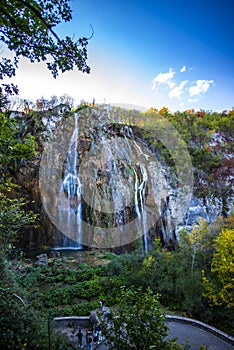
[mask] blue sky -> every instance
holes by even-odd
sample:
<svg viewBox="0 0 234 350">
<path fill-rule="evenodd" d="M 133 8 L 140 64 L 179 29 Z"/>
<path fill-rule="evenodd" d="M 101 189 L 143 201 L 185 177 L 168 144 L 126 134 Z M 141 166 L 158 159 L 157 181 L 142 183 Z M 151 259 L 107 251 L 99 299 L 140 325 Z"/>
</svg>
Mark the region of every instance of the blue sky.
<svg viewBox="0 0 234 350">
<path fill-rule="evenodd" d="M 135 104 L 146 108 L 167 106 L 171 111 L 182 110 L 190 108 L 218 111 L 234 107 L 234 28 L 233 24 L 234 0 L 199 0 L 195 1 L 173 0 L 121 0 L 117 1 L 97 0 L 74 0 L 70 2 L 73 10 L 73 20 L 69 23 L 62 24 L 56 29 L 60 36 L 73 35 L 77 38 L 81 36 L 90 36 L 91 32 L 90 23 L 94 29 L 94 34 L 89 43 L 88 52 L 89 57 L 88 61 L 92 72 L 88 75 L 77 71 L 65 73 L 54 80 L 46 70 L 44 64 L 29 64 L 25 59 L 21 61 L 20 67 L 15 80 L 19 85 L 21 96 L 25 98 L 48 97 L 54 94 L 58 96 L 66 93 L 73 97 L 77 103 L 83 99 L 90 101 L 95 98 L 97 102 L 128 104 Z"/>
</svg>

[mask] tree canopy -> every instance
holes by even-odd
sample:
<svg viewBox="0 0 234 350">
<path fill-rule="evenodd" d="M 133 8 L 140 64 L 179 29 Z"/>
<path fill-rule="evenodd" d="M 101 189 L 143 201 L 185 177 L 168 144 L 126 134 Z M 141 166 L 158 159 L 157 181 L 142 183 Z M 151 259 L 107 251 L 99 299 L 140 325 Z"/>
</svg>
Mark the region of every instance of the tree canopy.
<svg viewBox="0 0 234 350">
<path fill-rule="evenodd" d="M 181 350 L 186 348 L 186 345 L 177 344 L 175 339 L 166 339 L 168 332 L 168 327 L 164 324 L 165 318 L 161 311 L 159 304 L 159 295 L 153 293 L 149 287 L 145 292 L 140 288 L 136 290 L 121 287 L 121 295 L 117 309 L 115 312 L 111 311 L 111 322 L 107 325 L 104 320 L 102 323 L 103 331 L 107 339 L 109 349 L 121 350 L 134 349 L 165 349 L 170 350 L 174 349 Z"/>
<path fill-rule="evenodd" d="M 41 61 L 45 61 L 53 76 L 56 77 L 59 73 L 72 70 L 76 67 L 83 72 L 89 73 L 90 69 L 86 62 L 87 58 L 87 50 L 88 38 L 84 37 L 75 40 L 68 36 L 64 38 L 60 38 L 57 34 L 54 29 L 59 23 L 72 21 L 72 13 L 68 0 L 2 0 L 0 3 L 0 42 L 8 47 L 8 49 L 14 53 L 13 59 L 3 57 L 0 62 L 0 81 L 5 77 L 13 77 L 20 58 L 23 57 L 29 58 L 30 62 Z M 3 84 L 0 93 L 6 92 L 12 94 L 17 92 L 17 88 L 13 85 Z"/>
<path fill-rule="evenodd" d="M 216 305 L 225 305 L 229 308 L 233 308 L 234 304 L 233 290 L 234 286 L 234 242 L 233 229 L 222 229 L 222 231 L 215 241 L 215 252 L 214 252 L 211 264 L 211 275 L 209 280 L 206 276 L 203 270 L 203 280 L 205 287 L 205 294 L 212 303 Z"/>
</svg>

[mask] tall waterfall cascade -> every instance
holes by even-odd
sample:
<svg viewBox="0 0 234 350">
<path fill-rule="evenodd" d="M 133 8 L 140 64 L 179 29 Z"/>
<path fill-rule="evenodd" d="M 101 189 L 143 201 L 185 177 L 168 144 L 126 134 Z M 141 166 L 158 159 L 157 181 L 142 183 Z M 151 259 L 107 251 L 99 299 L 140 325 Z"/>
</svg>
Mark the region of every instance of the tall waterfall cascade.
<svg viewBox="0 0 234 350">
<path fill-rule="evenodd" d="M 139 161 L 135 162 L 136 159 L 147 157 L 136 142 L 130 127 L 125 126 L 122 130 L 123 135 L 120 137 L 109 137 L 105 127 L 97 131 L 95 137 L 97 141 L 93 143 L 88 155 L 88 161 L 84 160 L 84 164 L 80 167 L 79 144 L 79 116 L 75 113 L 74 129 L 71 137 L 65 162 L 63 176 L 60 191 L 59 205 L 60 215 L 67 220 L 69 230 L 68 237 L 65 235 L 62 243 L 63 248 L 69 248 L 78 249 L 82 247 L 82 231 L 84 212 L 87 214 L 87 203 L 84 204 L 85 200 L 89 205 L 89 218 L 96 214 L 95 212 L 102 212 L 110 214 L 110 225 L 113 224 L 121 230 L 128 220 L 126 213 L 130 205 L 134 204 L 132 216 L 137 218 L 137 223 L 136 228 L 142 238 L 144 251 L 148 254 L 147 220 L 147 216 L 144 210 L 148 180 L 148 173 L 144 164 Z M 72 233 L 74 221 L 76 221 L 77 230 L 75 235 Z M 89 161 L 96 158 L 96 164 Z M 67 238 L 72 236 L 72 240 Z M 81 192 L 85 189 L 86 193 Z M 64 193 L 66 197 L 64 201 Z"/>
<path fill-rule="evenodd" d="M 76 248 L 78 249 L 82 247 L 81 243 L 82 239 L 82 206 L 81 202 L 82 192 L 82 186 L 77 169 L 78 165 L 79 156 L 78 149 L 78 142 L 79 132 L 78 121 L 79 117 L 77 113 L 74 116 L 75 121 L 74 126 L 74 130 L 72 134 L 69 146 L 65 163 L 64 175 L 61 186 L 59 200 L 59 209 L 64 214 L 66 218 L 68 223 L 68 227 L 70 231 L 72 230 L 72 223 L 74 219 L 77 223 L 77 229 L 76 234 L 73 240 L 67 240 L 73 233 L 68 231 L 68 237 L 64 235 L 64 239 L 62 244 L 63 248 Z M 63 202 L 63 198 L 62 193 L 65 192 L 67 196 L 67 201 Z"/>
<path fill-rule="evenodd" d="M 161 237 L 168 245 L 176 239 L 176 229 L 183 224 L 186 206 L 190 198 L 190 192 L 180 190 L 179 181 L 176 175 L 171 176 L 171 169 L 161 162 L 160 157 L 151 151 L 136 128 L 125 125 L 120 122 L 118 115 L 112 115 L 110 111 L 106 109 L 101 111 L 94 108 L 90 111 L 76 113 L 56 131 L 52 141 L 42 158 L 41 187 L 45 208 L 60 234 L 61 238 L 57 241 L 57 245 L 66 248 L 80 249 L 84 246 L 89 246 L 105 248 L 113 248 L 126 245 L 140 239 L 142 243 L 142 248 L 147 255 L 154 236 Z M 57 164 L 62 164 L 59 169 Z M 57 187 L 53 184 L 57 182 Z"/>
</svg>

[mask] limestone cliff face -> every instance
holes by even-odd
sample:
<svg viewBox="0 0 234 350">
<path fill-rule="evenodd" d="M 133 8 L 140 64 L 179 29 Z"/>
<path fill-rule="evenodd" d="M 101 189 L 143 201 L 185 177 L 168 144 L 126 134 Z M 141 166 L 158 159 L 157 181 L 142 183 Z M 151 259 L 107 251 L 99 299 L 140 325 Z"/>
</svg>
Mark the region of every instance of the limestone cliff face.
<svg viewBox="0 0 234 350">
<path fill-rule="evenodd" d="M 31 211 L 31 209 L 40 215 L 39 223 L 36 228 L 32 227 L 22 232 L 19 238 L 18 247 L 32 248 L 53 247 L 55 238 L 56 227 L 50 221 L 42 203 L 41 198 L 39 182 L 39 172 L 41 156 L 44 148 L 44 144 L 49 140 L 51 134 L 56 128 L 60 121 L 69 113 L 70 109 L 67 105 L 60 105 L 53 109 L 45 112 L 38 112 L 31 114 L 25 115 L 22 113 L 11 113 L 11 117 L 16 118 L 19 126 L 20 134 L 23 136 L 26 132 L 31 134 L 38 140 L 38 153 L 35 158 L 26 162 L 21 162 L 20 166 L 13 175 L 15 182 L 21 187 L 15 190 L 15 197 L 25 197 L 28 201 L 27 209 Z"/>
<path fill-rule="evenodd" d="M 119 252 L 133 249 L 136 239 L 140 238 L 145 251 L 149 249 L 155 237 L 160 237 L 164 245 L 172 249 L 177 245 L 180 228 L 185 226 L 189 227 L 201 217 L 211 222 L 220 212 L 220 205 L 204 204 L 192 195 L 192 169 L 188 169 L 191 164 L 186 163 L 185 157 L 175 155 L 172 162 L 167 163 L 160 156 L 159 150 L 147 140 L 146 134 L 153 131 L 123 125 L 117 112 L 106 106 L 102 108 L 88 108 L 74 115 L 64 115 L 64 110 L 60 109 L 41 114 L 36 124 L 40 126 L 40 151 L 35 159 L 22 166 L 16 176 L 16 180 L 21 186 L 21 194 L 34 202 L 30 206 L 40 214 L 40 223 L 38 227 L 24 232 L 19 242 L 20 246 L 33 247 L 76 246 L 80 243 L 93 247 L 112 248 Z M 165 126 L 159 125 L 160 134 L 156 134 L 170 149 L 173 139 L 173 135 L 165 141 L 162 134 Z M 181 155 L 185 152 L 180 148 Z"/>
</svg>

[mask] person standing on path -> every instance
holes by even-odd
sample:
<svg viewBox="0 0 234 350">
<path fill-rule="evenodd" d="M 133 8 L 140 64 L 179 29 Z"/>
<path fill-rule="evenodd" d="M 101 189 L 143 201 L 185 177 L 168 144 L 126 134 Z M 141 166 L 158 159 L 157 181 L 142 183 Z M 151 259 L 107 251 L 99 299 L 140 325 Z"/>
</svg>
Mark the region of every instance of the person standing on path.
<svg viewBox="0 0 234 350">
<path fill-rule="evenodd" d="M 81 331 L 81 330 L 80 328 L 77 334 L 78 340 L 78 346 L 81 347 L 82 347 L 82 343 L 83 335 Z"/>
<path fill-rule="evenodd" d="M 88 331 L 86 335 L 86 339 L 87 347 L 88 350 L 93 350 L 92 345 L 92 340 L 93 342 L 92 335 L 92 331 Z"/>
</svg>

